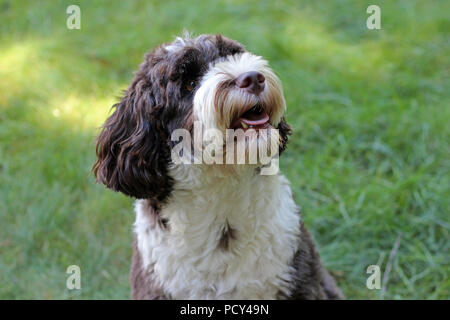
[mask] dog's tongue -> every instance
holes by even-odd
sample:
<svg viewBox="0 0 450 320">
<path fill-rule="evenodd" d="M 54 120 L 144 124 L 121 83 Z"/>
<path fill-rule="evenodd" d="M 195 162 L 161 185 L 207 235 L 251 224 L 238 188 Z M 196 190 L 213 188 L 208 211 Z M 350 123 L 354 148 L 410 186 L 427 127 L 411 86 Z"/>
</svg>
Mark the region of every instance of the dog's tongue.
<svg viewBox="0 0 450 320">
<path fill-rule="evenodd" d="M 269 117 L 266 112 L 259 113 L 259 114 L 251 112 L 247 112 L 240 117 L 239 120 L 245 123 L 250 126 L 251 125 L 253 126 L 262 125 L 268 122 L 269 121 Z"/>
<path fill-rule="evenodd" d="M 232 123 L 231 128 L 235 129 L 240 128 L 246 129 L 249 128 L 264 128 L 270 120 L 269 116 L 264 109 L 258 106 L 255 106 L 243 114 Z"/>
</svg>

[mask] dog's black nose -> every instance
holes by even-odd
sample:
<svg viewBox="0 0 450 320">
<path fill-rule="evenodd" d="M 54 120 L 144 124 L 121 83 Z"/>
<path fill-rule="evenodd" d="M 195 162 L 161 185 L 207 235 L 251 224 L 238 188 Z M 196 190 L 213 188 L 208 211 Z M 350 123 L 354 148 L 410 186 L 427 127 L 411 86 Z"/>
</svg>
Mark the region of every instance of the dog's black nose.
<svg viewBox="0 0 450 320">
<path fill-rule="evenodd" d="M 236 79 L 236 83 L 237 87 L 244 89 L 249 93 L 258 94 L 264 90 L 265 83 L 265 79 L 264 75 L 260 73 L 255 71 L 250 71 L 252 72 L 247 72 L 242 74 Z"/>
</svg>

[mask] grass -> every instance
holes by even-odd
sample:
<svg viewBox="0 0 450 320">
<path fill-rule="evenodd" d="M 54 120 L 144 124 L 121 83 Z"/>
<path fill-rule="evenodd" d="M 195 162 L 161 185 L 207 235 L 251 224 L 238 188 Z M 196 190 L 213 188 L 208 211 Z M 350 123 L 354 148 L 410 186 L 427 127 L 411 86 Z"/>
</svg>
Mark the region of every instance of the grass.
<svg viewBox="0 0 450 320">
<path fill-rule="evenodd" d="M 131 253 L 132 200 L 95 184 L 90 169 L 94 159 L 94 140 L 113 103 L 130 81 L 145 52 L 162 42 L 169 41 L 185 28 L 194 33 L 221 33 L 244 43 L 249 50 L 266 57 L 283 81 L 288 105 L 287 120 L 295 128 L 288 149 L 281 159 L 281 169 L 291 181 L 296 200 L 302 207 L 304 219 L 317 240 L 323 261 L 336 277 L 349 299 L 378 299 L 381 291 L 366 289 L 366 266 L 379 263 L 382 273 L 398 234 L 402 232 L 402 241 L 394 260 L 385 295 L 386 299 L 450 299 L 450 244 L 449 229 L 450 169 L 449 11 L 449 1 L 377 1 L 382 13 L 382 30 L 368 30 L 365 25 L 367 6 L 374 1 L 331 1 L 316 3 L 309 1 L 223 1 L 218 4 L 165 1 L 156 4 L 149 1 L 0 1 L 0 202 L 0 299 L 108 299 L 129 297 L 128 273 Z M 66 268 L 73 264 L 81 266 L 82 290 L 66 290 Z M 65 9 L 73 3 L 81 6 L 81 30 L 67 30 Z"/>
</svg>

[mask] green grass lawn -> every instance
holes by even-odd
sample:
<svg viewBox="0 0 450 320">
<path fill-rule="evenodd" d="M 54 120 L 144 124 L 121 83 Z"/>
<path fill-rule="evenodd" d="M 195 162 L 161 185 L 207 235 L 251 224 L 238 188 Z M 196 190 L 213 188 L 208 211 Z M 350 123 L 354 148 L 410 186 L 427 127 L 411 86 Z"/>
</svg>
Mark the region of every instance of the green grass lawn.
<svg viewBox="0 0 450 320">
<path fill-rule="evenodd" d="M 294 130 L 288 149 L 281 159 L 281 169 L 290 180 L 307 225 L 316 238 L 323 261 L 336 277 L 346 296 L 351 299 L 380 299 L 380 291 L 366 288 L 366 267 L 378 263 L 383 273 L 396 238 L 402 234 L 399 250 L 394 258 L 385 295 L 386 299 L 450 299 L 449 211 L 450 185 L 450 115 L 449 60 L 450 2 L 446 1 L 252 1 L 244 4 L 240 1 L 223 1 L 217 4 L 183 1 L 132 1 L 0 1 L 0 299 L 94 299 L 129 298 L 128 276 L 131 254 L 132 200 L 95 184 L 90 169 L 94 161 L 95 138 L 112 105 L 131 80 L 145 53 L 159 43 L 169 41 L 185 29 L 194 33 L 221 33 L 245 44 L 247 49 L 267 58 L 283 82 L 288 107 L 287 118 Z M 367 30 L 366 9 L 370 3 L 381 6 L 382 30 Z M 69 291 L 66 287 L 66 268 L 71 264 L 80 265 L 82 290 Z M 67 30 L 66 7 L 77 3 L 81 8 L 81 30 Z"/>
</svg>

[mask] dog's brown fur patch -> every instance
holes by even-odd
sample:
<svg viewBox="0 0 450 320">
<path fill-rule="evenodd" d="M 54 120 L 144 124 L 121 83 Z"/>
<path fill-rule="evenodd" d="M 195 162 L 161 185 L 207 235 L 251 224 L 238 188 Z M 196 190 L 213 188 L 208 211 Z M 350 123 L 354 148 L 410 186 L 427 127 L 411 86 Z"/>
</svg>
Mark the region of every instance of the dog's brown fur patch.
<svg viewBox="0 0 450 320">
<path fill-rule="evenodd" d="M 222 235 L 219 241 L 219 248 L 223 249 L 224 250 L 228 250 L 230 246 L 230 242 L 236 238 L 236 231 L 230 226 L 228 222 L 227 222 L 222 232 Z"/>
<path fill-rule="evenodd" d="M 133 299 L 140 300 L 167 300 L 168 298 L 164 293 L 162 288 L 154 281 L 153 272 L 153 268 L 149 268 L 149 270 L 144 269 L 141 256 L 137 247 L 137 241 L 135 237 L 133 244 L 133 253 L 130 276 L 131 290 L 131 294 Z"/>
<path fill-rule="evenodd" d="M 302 222 L 298 249 L 294 256 L 292 264 L 294 272 L 292 282 L 291 292 L 289 296 L 280 296 L 280 298 L 285 298 L 295 300 L 337 299 L 343 299 L 344 297 L 340 290 L 338 288 L 334 280 L 323 266 L 320 260 L 319 255 L 315 247 L 313 239 Z"/>
</svg>

